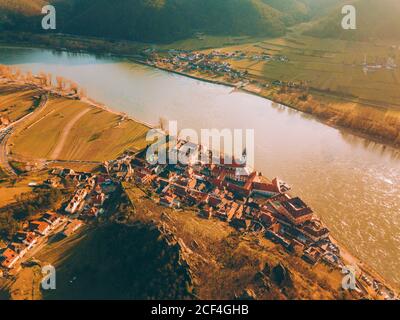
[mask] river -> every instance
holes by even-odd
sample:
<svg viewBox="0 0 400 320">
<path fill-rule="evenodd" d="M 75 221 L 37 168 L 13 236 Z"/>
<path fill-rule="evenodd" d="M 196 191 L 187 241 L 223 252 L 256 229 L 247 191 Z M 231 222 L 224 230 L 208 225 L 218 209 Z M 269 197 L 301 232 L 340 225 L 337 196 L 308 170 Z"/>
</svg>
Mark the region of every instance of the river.
<svg viewBox="0 0 400 320">
<path fill-rule="evenodd" d="M 255 129 L 255 168 L 268 177 L 278 176 L 293 187 L 293 193 L 299 195 L 307 202 L 330 229 L 334 237 L 349 249 L 352 254 L 366 262 L 390 281 L 400 287 L 400 156 L 396 150 L 325 125 L 307 115 L 256 96 L 240 92 L 232 92 L 232 88 L 200 81 L 134 63 L 123 59 L 28 48 L 0 47 L 0 63 L 14 65 L 25 70 L 50 72 L 73 80 L 86 89 L 91 98 L 148 123 L 157 124 L 161 118 L 167 120 L 177 120 L 180 128 L 206 129 L 210 128 Z"/>
</svg>

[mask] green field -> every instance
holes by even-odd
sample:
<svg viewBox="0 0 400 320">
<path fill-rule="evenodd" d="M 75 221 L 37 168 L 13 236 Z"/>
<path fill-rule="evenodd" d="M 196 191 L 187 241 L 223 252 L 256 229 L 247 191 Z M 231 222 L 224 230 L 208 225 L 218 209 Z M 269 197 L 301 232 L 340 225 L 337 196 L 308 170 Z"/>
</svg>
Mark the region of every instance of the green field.
<svg viewBox="0 0 400 320">
<path fill-rule="evenodd" d="M 147 127 L 134 121 L 126 119 L 122 120 L 122 116 L 111 113 L 79 101 L 70 100 L 62 98 L 52 98 L 44 111 L 40 112 L 20 127 L 10 138 L 11 152 L 12 157 L 24 159 L 40 159 L 51 160 L 58 145 L 63 144 L 56 160 L 72 160 L 103 161 L 112 159 L 128 149 L 140 149 L 146 145 L 145 136 L 148 129 Z M 73 124 L 69 131 L 65 133 L 65 128 Z M 79 118 L 77 118 L 85 110 L 89 111 Z"/>
<path fill-rule="evenodd" d="M 37 104 L 38 99 L 34 98 L 37 97 L 41 94 L 39 90 L 27 88 L 26 86 L 8 85 L 0 85 L 0 117 L 7 117 L 11 122 L 15 121 L 19 119 L 31 111 L 31 108 Z"/>
<path fill-rule="evenodd" d="M 319 91 L 324 94 L 347 98 L 358 102 L 380 106 L 400 107 L 400 90 L 398 90 L 400 77 L 400 68 L 387 69 L 385 65 L 390 57 L 395 63 L 400 65 L 400 51 L 396 43 L 376 41 L 372 43 L 327 39 L 320 39 L 293 34 L 283 38 L 269 39 L 251 44 L 239 45 L 224 48 L 220 50 L 229 52 L 240 50 L 250 55 L 264 53 L 275 55 L 282 55 L 288 57 L 288 62 L 273 61 L 265 62 L 260 62 L 249 59 L 241 60 L 231 60 L 232 65 L 239 69 L 248 70 L 254 77 L 268 81 L 276 80 L 300 82 L 307 81 L 310 88 Z M 367 64 L 379 64 L 384 66 L 380 69 L 364 72 L 362 65 L 366 58 Z"/>
<path fill-rule="evenodd" d="M 205 34 L 198 37 L 193 37 L 166 44 L 156 46 L 157 48 L 162 49 L 188 50 L 204 50 L 212 48 L 228 47 L 235 45 L 241 45 L 249 43 L 253 43 L 265 39 L 260 37 L 244 36 L 214 36 Z"/>
</svg>

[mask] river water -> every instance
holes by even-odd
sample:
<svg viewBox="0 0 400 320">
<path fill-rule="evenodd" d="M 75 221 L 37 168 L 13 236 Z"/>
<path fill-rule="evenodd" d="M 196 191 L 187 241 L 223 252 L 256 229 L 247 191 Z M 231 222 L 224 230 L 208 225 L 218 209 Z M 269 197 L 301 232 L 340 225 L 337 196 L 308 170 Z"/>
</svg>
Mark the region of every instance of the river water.
<svg viewBox="0 0 400 320">
<path fill-rule="evenodd" d="M 0 47 L 0 63 L 14 65 L 25 70 L 50 72 L 73 80 L 86 89 L 89 97 L 148 123 L 157 124 L 161 118 L 165 120 L 177 120 L 179 128 L 208 129 L 255 129 L 255 168 L 268 177 L 278 176 L 293 187 L 293 193 L 302 197 L 314 210 L 330 229 L 334 237 L 348 248 L 350 252 L 370 265 L 390 281 L 400 287 L 400 154 L 395 150 L 325 125 L 304 114 L 253 95 L 240 92 L 232 92 L 232 88 L 200 81 L 129 62 L 125 59 L 25 48 Z"/>
</svg>

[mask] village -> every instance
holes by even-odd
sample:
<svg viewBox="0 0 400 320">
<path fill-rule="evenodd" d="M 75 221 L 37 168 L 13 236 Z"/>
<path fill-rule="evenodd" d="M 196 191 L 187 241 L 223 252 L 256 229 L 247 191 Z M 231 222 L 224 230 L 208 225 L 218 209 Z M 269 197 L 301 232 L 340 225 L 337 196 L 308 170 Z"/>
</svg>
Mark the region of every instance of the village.
<svg viewBox="0 0 400 320">
<path fill-rule="evenodd" d="M 34 257 L 47 243 L 69 237 L 86 224 L 94 220 L 105 212 L 104 207 L 105 201 L 109 198 L 109 194 L 115 191 L 115 184 L 107 177 L 100 175 L 96 175 L 89 173 L 77 173 L 70 169 L 55 169 L 51 171 L 52 177 L 43 182 L 43 186 L 54 188 L 59 188 L 61 184 L 60 180 L 64 179 L 74 186 L 75 191 L 70 201 L 63 205 L 58 212 L 47 211 L 38 214 L 36 219 L 24 222 L 22 230 L 18 231 L 4 248 L 0 248 L 0 276 L 8 278 L 16 275 L 21 269 L 24 264 L 35 261 Z M 41 187 L 35 184 L 34 187 Z"/>
<path fill-rule="evenodd" d="M 218 50 L 214 50 L 209 53 L 173 49 L 165 51 L 148 48 L 141 53 L 146 59 L 146 64 L 164 69 L 185 73 L 198 72 L 207 74 L 216 77 L 224 77 L 228 81 L 237 81 L 236 87 L 240 88 L 252 83 L 266 88 L 273 87 L 279 87 L 286 86 L 294 88 L 300 88 L 304 84 L 291 82 L 285 83 L 278 80 L 267 82 L 263 81 L 262 83 L 251 78 L 247 70 L 242 71 L 234 68 L 228 61 L 233 60 L 237 61 L 246 60 L 257 62 L 263 62 L 276 61 L 280 63 L 285 63 L 289 62 L 288 56 L 280 55 L 272 55 L 267 53 L 255 54 L 251 55 L 239 50 L 231 52 L 222 52 Z"/>
<path fill-rule="evenodd" d="M 142 186 L 149 191 L 153 200 L 157 202 L 162 206 L 176 210 L 181 210 L 185 207 L 193 207 L 197 208 L 199 216 L 205 219 L 220 219 L 240 231 L 260 233 L 273 242 L 284 247 L 289 254 L 299 255 L 312 266 L 322 263 L 342 271 L 346 264 L 341 254 L 340 247 L 331 240 L 329 229 L 316 217 L 313 211 L 301 198 L 290 196 L 291 187 L 276 177 L 271 181 L 258 172 L 248 168 L 246 164 L 228 163 L 221 157 L 218 165 L 215 161 L 202 162 L 201 152 L 206 153 L 208 157 L 213 158 L 212 152 L 198 146 L 193 146 L 190 151 L 191 159 L 187 165 L 177 164 L 160 164 L 150 165 L 146 160 L 145 151 L 135 155 L 126 154 L 115 160 L 105 164 L 107 171 L 112 178 Z M 393 291 L 367 273 L 360 272 L 356 282 L 356 291 L 362 296 L 366 297 L 372 292 L 384 299 L 392 299 L 396 297 Z M 177 147 L 180 152 L 188 152 L 183 146 L 190 143 L 183 141 L 179 141 Z"/>
</svg>

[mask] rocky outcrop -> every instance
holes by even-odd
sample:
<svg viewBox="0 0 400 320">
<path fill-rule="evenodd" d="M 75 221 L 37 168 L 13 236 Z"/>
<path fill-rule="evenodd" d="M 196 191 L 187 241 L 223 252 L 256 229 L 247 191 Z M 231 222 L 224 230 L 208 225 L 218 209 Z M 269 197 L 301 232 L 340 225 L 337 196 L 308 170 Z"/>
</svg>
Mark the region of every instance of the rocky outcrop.
<svg viewBox="0 0 400 320">
<path fill-rule="evenodd" d="M 293 283 L 291 273 L 289 269 L 285 267 L 282 263 L 278 263 L 271 271 L 270 278 L 276 284 L 281 287 L 292 287 Z"/>
</svg>

